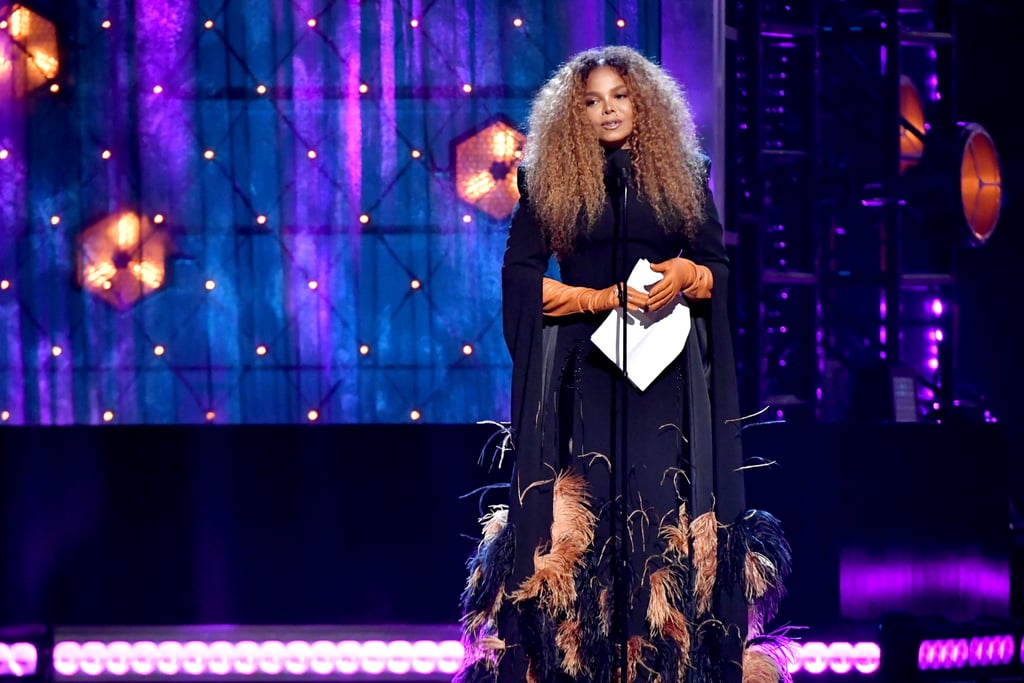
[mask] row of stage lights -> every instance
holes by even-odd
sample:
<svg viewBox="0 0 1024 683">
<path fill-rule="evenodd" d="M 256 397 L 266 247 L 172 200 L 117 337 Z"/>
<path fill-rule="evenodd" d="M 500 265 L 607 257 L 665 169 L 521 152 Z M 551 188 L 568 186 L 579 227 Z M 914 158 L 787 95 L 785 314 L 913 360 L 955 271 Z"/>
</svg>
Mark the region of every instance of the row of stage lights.
<svg viewBox="0 0 1024 683">
<path fill-rule="evenodd" d="M 134 275 L 138 281 L 132 290 L 141 290 L 145 285 L 154 291 L 162 286 L 164 272 L 161 254 L 162 246 L 156 243 L 152 250 L 159 258 L 146 260 L 138 254 L 147 226 L 132 214 L 125 214 L 95 226 L 97 234 L 103 237 L 99 242 L 102 248 L 91 249 L 89 254 L 96 262 L 85 265 L 81 270 L 83 284 L 100 293 L 110 293 L 119 270 L 115 264 L 118 253 L 139 256 Z M 259 343 L 254 347 L 255 356 L 262 358 L 270 355 L 270 349 L 266 343 Z M 460 347 L 461 355 L 468 357 L 476 353 L 473 343 L 465 342 Z M 164 357 L 168 350 L 166 345 L 157 343 L 152 347 L 152 354 L 157 357 Z M 366 357 L 372 353 L 372 346 L 364 342 L 358 345 L 358 355 Z M 50 348 L 50 355 L 55 358 L 62 357 L 65 349 L 59 344 L 53 344 Z M 0 294 L 11 291 L 12 281 L 3 277 L 0 281 Z M 312 408 L 306 412 L 307 421 L 314 422 L 320 418 L 319 409 Z M 412 278 L 409 283 L 410 291 L 417 291 L 423 289 L 423 282 L 417 278 Z M 415 408 L 409 411 L 409 419 L 414 422 L 421 420 L 423 416 L 421 410 Z M 318 291 L 321 285 L 317 279 L 309 279 L 305 284 L 310 291 Z M 215 280 L 207 279 L 203 285 L 206 292 L 212 292 L 218 287 Z M 113 422 L 116 414 L 111 410 L 105 410 L 100 417 L 105 422 Z M 12 416 L 7 409 L 0 409 L 0 422 L 7 422 Z M 216 420 L 216 411 L 208 410 L 204 418 L 209 422 Z M 165 218 L 161 213 L 152 218 L 153 224 L 162 224 Z M 262 214 L 257 220 L 261 225 L 267 222 Z M 59 223 L 56 216 L 51 222 L 55 225 Z M 92 233 L 91 229 L 84 234 Z"/>
<path fill-rule="evenodd" d="M 152 350 L 154 356 L 161 357 L 166 354 L 167 348 L 162 344 L 155 344 Z M 269 352 L 269 347 L 265 344 L 258 344 L 255 349 L 255 354 L 260 357 L 266 356 Z M 50 348 L 51 355 L 56 358 L 63 355 L 63 347 L 55 344 Z M 474 352 L 474 348 L 471 344 L 467 343 L 462 346 L 461 351 L 464 356 L 471 356 Z M 359 355 L 366 356 L 371 353 L 371 347 L 367 344 L 361 344 L 358 348 Z"/>
<path fill-rule="evenodd" d="M 266 344 L 260 343 L 255 348 L 255 355 L 262 357 L 268 355 L 270 349 Z M 475 347 L 470 343 L 464 343 L 461 347 L 461 353 L 466 356 L 471 356 L 475 351 Z M 358 346 L 358 353 L 363 356 L 369 356 L 373 348 L 368 344 L 363 343 Z M 167 349 L 165 345 L 157 344 L 153 347 L 153 355 L 160 357 L 166 353 Z M 63 353 L 63 347 L 55 343 L 51 348 L 51 356 L 60 357 Z M 11 289 L 11 281 L 7 279 L 0 279 L 0 291 L 5 292 Z M 216 281 L 210 279 L 205 281 L 204 286 L 205 290 L 211 292 L 216 289 Z M 410 289 L 414 291 L 422 289 L 422 282 L 415 278 L 410 281 Z M 316 280 L 309 280 L 307 284 L 308 290 L 317 291 L 320 283 Z"/>
<path fill-rule="evenodd" d="M 355 639 L 339 640 L 319 639 L 265 640 L 90 640 L 58 639 L 52 650 L 53 672 L 62 678 L 118 679 L 126 676 L 141 677 L 257 676 L 264 677 L 393 675 L 426 676 L 455 674 L 467 657 L 462 643 L 456 640 Z M 1024 663 L 1024 640 L 1007 633 L 963 638 L 920 640 L 916 667 L 920 672 L 1006 667 Z M 788 673 L 872 675 L 879 671 L 883 660 L 879 644 L 872 642 L 811 642 L 795 643 L 789 648 Z M 0 642 L 0 677 L 23 677 L 37 674 L 40 655 L 34 642 Z"/>
<path fill-rule="evenodd" d="M 307 411 L 306 418 L 308 422 L 318 422 L 320 415 L 319 409 L 311 409 Z M 103 422 L 110 423 L 116 419 L 116 413 L 111 410 L 105 410 L 101 415 Z M 413 408 L 409 413 L 409 420 L 413 422 L 419 422 L 423 417 L 422 411 Z M 12 415 L 8 409 L 0 410 L 0 423 L 7 422 L 11 419 Z M 209 410 L 205 412 L 204 417 L 207 422 L 214 422 L 217 417 L 217 411 Z"/>
<path fill-rule="evenodd" d="M 0 31 L 7 31 L 17 42 L 31 37 L 35 29 L 42 28 L 49 34 L 53 34 L 53 25 L 27 8 L 15 5 L 11 13 L 0 21 Z M 38 85 L 50 80 L 49 90 L 54 93 L 60 92 L 60 84 L 55 81 L 59 68 L 56 44 L 43 46 L 33 45 L 31 49 L 25 51 L 26 57 L 40 73 L 34 84 Z M 211 18 L 205 20 L 202 25 L 205 30 L 214 30 L 217 26 L 216 22 Z M 418 29 L 424 25 L 420 18 L 411 18 L 408 23 L 411 28 Z M 511 20 L 513 28 L 523 28 L 526 24 L 520 16 Z M 107 18 L 100 22 L 100 28 L 107 31 L 113 28 L 113 22 Z M 265 84 L 260 83 L 254 88 L 258 95 L 265 95 L 269 90 Z M 0 69 L 6 70 L 12 68 L 12 63 L 6 60 L 0 54 Z M 318 19 L 313 17 L 306 20 L 306 25 L 311 29 L 316 29 L 319 25 Z M 158 95 L 164 93 L 164 87 L 158 83 L 151 87 L 151 91 Z M 624 29 L 628 23 L 620 16 L 614 23 L 617 28 Z M 462 85 L 462 91 L 468 94 L 474 90 L 472 84 L 466 83 Z M 363 83 L 358 87 L 361 94 L 369 93 L 370 85 Z M 310 150 L 311 158 L 315 158 L 315 152 Z"/>
<path fill-rule="evenodd" d="M 458 671 L 467 656 L 462 643 L 455 640 L 432 641 L 385 640 L 302 640 L 182 641 L 86 641 L 62 640 L 55 644 L 53 650 L 53 671 L 60 678 L 93 678 L 200 676 L 258 676 L 262 677 L 391 675 L 410 676 L 451 675 Z M 790 674 L 873 674 L 880 668 L 881 654 L 878 644 L 869 642 L 809 642 L 793 645 L 788 670 Z M 38 652 L 32 643 L 21 642 L 9 644 L 0 643 L 0 675 L 29 676 L 38 671 Z"/>
<path fill-rule="evenodd" d="M 918 669 L 922 671 L 957 670 L 979 667 L 998 667 L 1012 665 L 1016 656 L 1020 664 L 1024 665 L 1024 638 L 1021 639 L 1019 650 L 1014 636 L 1009 634 L 978 636 L 969 639 L 961 638 L 926 640 L 921 641 L 918 652 Z"/>
<path fill-rule="evenodd" d="M 264 343 L 258 343 L 254 349 L 255 355 L 260 358 L 266 357 L 271 353 L 268 345 Z M 165 357 L 168 351 L 167 345 L 157 343 L 152 347 L 152 354 L 157 357 Z M 476 349 L 472 343 L 467 342 L 462 344 L 460 351 L 462 355 L 468 357 L 473 355 Z M 372 352 L 371 344 L 361 343 L 358 347 L 359 356 L 368 357 Z M 64 348 L 58 344 L 53 344 L 50 349 L 50 355 L 55 358 L 61 357 L 64 353 Z M 309 422 L 316 422 L 320 416 L 319 410 L 314 408 L 307 412 L 306 417 Z M 423 416 L 422 411 L 418 409 L 412 409 L 409 413 L 409 419 L 414 422 L 421 420 Z M 116 414 L 111 410 L 105 410 L 101 415 L 103 422 L 113 422 Z M 12 282 L 7 279 L 0 279 L 0 292 L 6 292 L 11 290 Z M 216 289 L 216 281 L 209 279 L 204 282 L 205 291 L 211 292 Z M 5 409 L 0 409 L 0 422 L 7 422 L 11 417 L 11 412 Z M 422 282 L 415 278 L 410 281 L 410 289 L 414 291 L 422 289 Z M 319 289 L 319 281 L 312 279 L 307 282 L 307 288 L 313 292 Z M 217 416 L 216 411 L 208 410 L 205 414 L 205 419 L 209 422 L 214 422 Z"/>
</svg>

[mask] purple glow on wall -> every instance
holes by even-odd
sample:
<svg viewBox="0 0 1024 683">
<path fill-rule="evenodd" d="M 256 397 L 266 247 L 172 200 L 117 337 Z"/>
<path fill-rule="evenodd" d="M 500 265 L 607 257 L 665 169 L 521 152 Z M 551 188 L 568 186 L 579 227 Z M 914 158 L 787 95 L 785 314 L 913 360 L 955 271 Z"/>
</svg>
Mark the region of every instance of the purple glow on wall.
<svg viewBox="0 0 1024 683">
<path fill-rule="evenodd" d="M 189 197 L 187 191 L 192 180 L 188 171 L 191 151 L 195 146 L 189 132 L 191 125 L 189 102 L 195 87 L 193 71 L 180 68 L 187 58 L 195 38 L 192 29 L 194 21 L 185 4 L 172 0 L 148 0 L 137 5 L 135 34 L 138 75 L 139 148 L 141 157 L 140 171 L 149 198 L 164 202 L 162 206 L 149 207 L 153 212 L 182 211 L 181 202 Z M 162 92 L 154 93 L 154 86 L 160 86 Z M 180 216 L 172 215 L 172 219 L 179 222 Z"/>
<path fill-rule="evenodd" d="M 567 12 L 574 18 L 576 30 L 568 37 L 568 54 L 573 54 L 580 51 L 601 46 L 607 42 L 604 37 L 604 26 L 606 19 L 606 3 L 593 0 L 568 4 L 559 4 L 560 11 Z"/>
<path fill-rule="evenodd" d="M 1008 561 L 960 552 L 955 555 L 936 557 L 922 557 L 906 553 L 891 553 L 881 556 L 871 556 L 857 549 L 847 549 L 842 552 L 840 559 L 840 610 L 843 617 L 871 619 L 885 612 L 904 611 L 911 613 L 958 612 L 954 617 L 968 619 L 977 614 L 1005 615 L 1008 611 L 1010 591 L 1010 571 Z"/>
<path fill-rule="evenodd" d="M 14 249 L 0 249 L 0 278 L 8 281 L 8 286 L 0 291 L 0 329 L 5 332 L 0 338 L 0 367 L 6 366 L 11 369 L 2 375 L 0 383 L 0 410 L 7 411 L 7 420 L 17 425 L 24 422 L 25 379 L 22 344 L 21 317 L 19 313 Z M 13 244 L 18 232 L 16 228 L 23 220 L 22 212 L 26 204 L 26 168 L 22 144 L 24 128 L 21 110 L 17 107 L 5 106 L 0 108 L 0 244 Z"/>
<path fill-rule="evenodd" d="M 17 283 L 14 279 L 15 273 L 14 250 L 0 250 L 0 278 L 9 284 L 0 291 L 0 350 L 0 368 L 9 368 L 0 374 L 0 411 L 6 411 L 6 420 L 13 424 L 23 424 L 25 420 L 26 375 L 22 347 L 22 320 L 18 308 Z M 17 128 L 4 116 L 0 121 L 3 132 L 0 136 L 0 151 L 7 151 L 0 161 L 0 244 L 14 244 L 16 227 L 20 222 L 20 212 L 26 204 L 25 160 L 13 146 L 13 140 L 6 136 Z"/>
<path fill-rule="evenodd" d="M 393 0 L 379 0 L 380 62 L 378 74 L 380 91 L 378 102 L 381 136 L 380 140 L 381 176 L 385 179 L 391 178 L 395 172 L 398 161 L 397 138 L 396 86 L 394 53 L 395 37 Z"/>
</svg>

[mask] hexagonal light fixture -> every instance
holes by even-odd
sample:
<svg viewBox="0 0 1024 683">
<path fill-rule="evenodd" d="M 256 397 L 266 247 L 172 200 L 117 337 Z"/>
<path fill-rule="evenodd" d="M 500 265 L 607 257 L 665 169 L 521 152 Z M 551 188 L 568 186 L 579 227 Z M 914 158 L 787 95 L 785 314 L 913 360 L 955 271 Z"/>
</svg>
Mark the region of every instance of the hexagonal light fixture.
<svg viewBox="0 0 1024 683">
<path fill-rule="evenodd" d="M 173 245 L 167 233 L 153 227 L 148 218 L 138 216 L 135 212 L 127 211 L 107 216 L 85 229 L 78 237 L 77 281 L 82 287 L 120 310 L 126 310 L 143 297 L 161 288 L 165 281 L 167 256 L 173 251 Z"/>
<path fill-rule="evenodd" d="M 15 4 L 7 6 L 0 5 L 0 74 L 0 97 L 7 92 L 19 97 L 55 78 L 59 70 L 58 48 L 56 30 L 54 24 L 22 5 Z"/>
<path fill-rule="evenodd" d="M 490 119 L 480 127 L 457 137 L 452 143 L 455 171 L 456 191 L 459 197 L 497 220 L 508 219 L 519 197 L 517 182 L 517 171 L 521 158 L 526 136 L 519 132 L 507 117 L 499 115 Z"/>
</svg>

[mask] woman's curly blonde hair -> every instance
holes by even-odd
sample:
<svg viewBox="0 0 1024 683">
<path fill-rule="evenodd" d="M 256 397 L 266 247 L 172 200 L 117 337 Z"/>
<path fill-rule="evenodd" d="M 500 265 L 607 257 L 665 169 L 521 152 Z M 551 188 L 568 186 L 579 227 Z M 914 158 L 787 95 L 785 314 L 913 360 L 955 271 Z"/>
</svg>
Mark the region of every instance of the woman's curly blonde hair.
<svg viewBox="0 0 1024 683">
<path fill-rule="evenodd" d="M 703 212 L 705 166 L 689 105 L 678 83 L 661 68 L 630 47 L 608 46 L 581 52 L 559 68 L 534 98 L 530 111 L 523 163 L 527 173 L 530 202 L 551 246 L 559 256 L 572 250 L 582 212 L 584 229 L 589 229 L 602 212 L 606 198 L 604 178 L 605 155 L 585 116 L 585 85 L 592 70 L 604 66 L 613 68 L 625 82 L 634 112 L 634 128 L 627 145 L 632 149 L 634 176 L 640 195 L 650 202 L 665 230 L 684 230 L 690 237 Z"/>
</svg>

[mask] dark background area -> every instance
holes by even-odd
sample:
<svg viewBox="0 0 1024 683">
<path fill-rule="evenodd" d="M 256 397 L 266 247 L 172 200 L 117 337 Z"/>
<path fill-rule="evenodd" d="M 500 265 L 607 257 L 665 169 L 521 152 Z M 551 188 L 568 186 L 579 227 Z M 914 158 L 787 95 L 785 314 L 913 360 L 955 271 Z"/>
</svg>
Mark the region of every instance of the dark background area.
<svg viewBox="0 0 1024 683">
<path fill-rule="evenodd" d="M 474 462 L 496 428 L 489 426 L 317 426 L 112 427 L 20 428 L 0 430 L 0 543 L 6 559 L 0 566 L 0 623 L 115 624 L 456 623 L 465 563 L 478 536 L 478 495 L 459 497 L 495 480 Z"/>
</svg>

